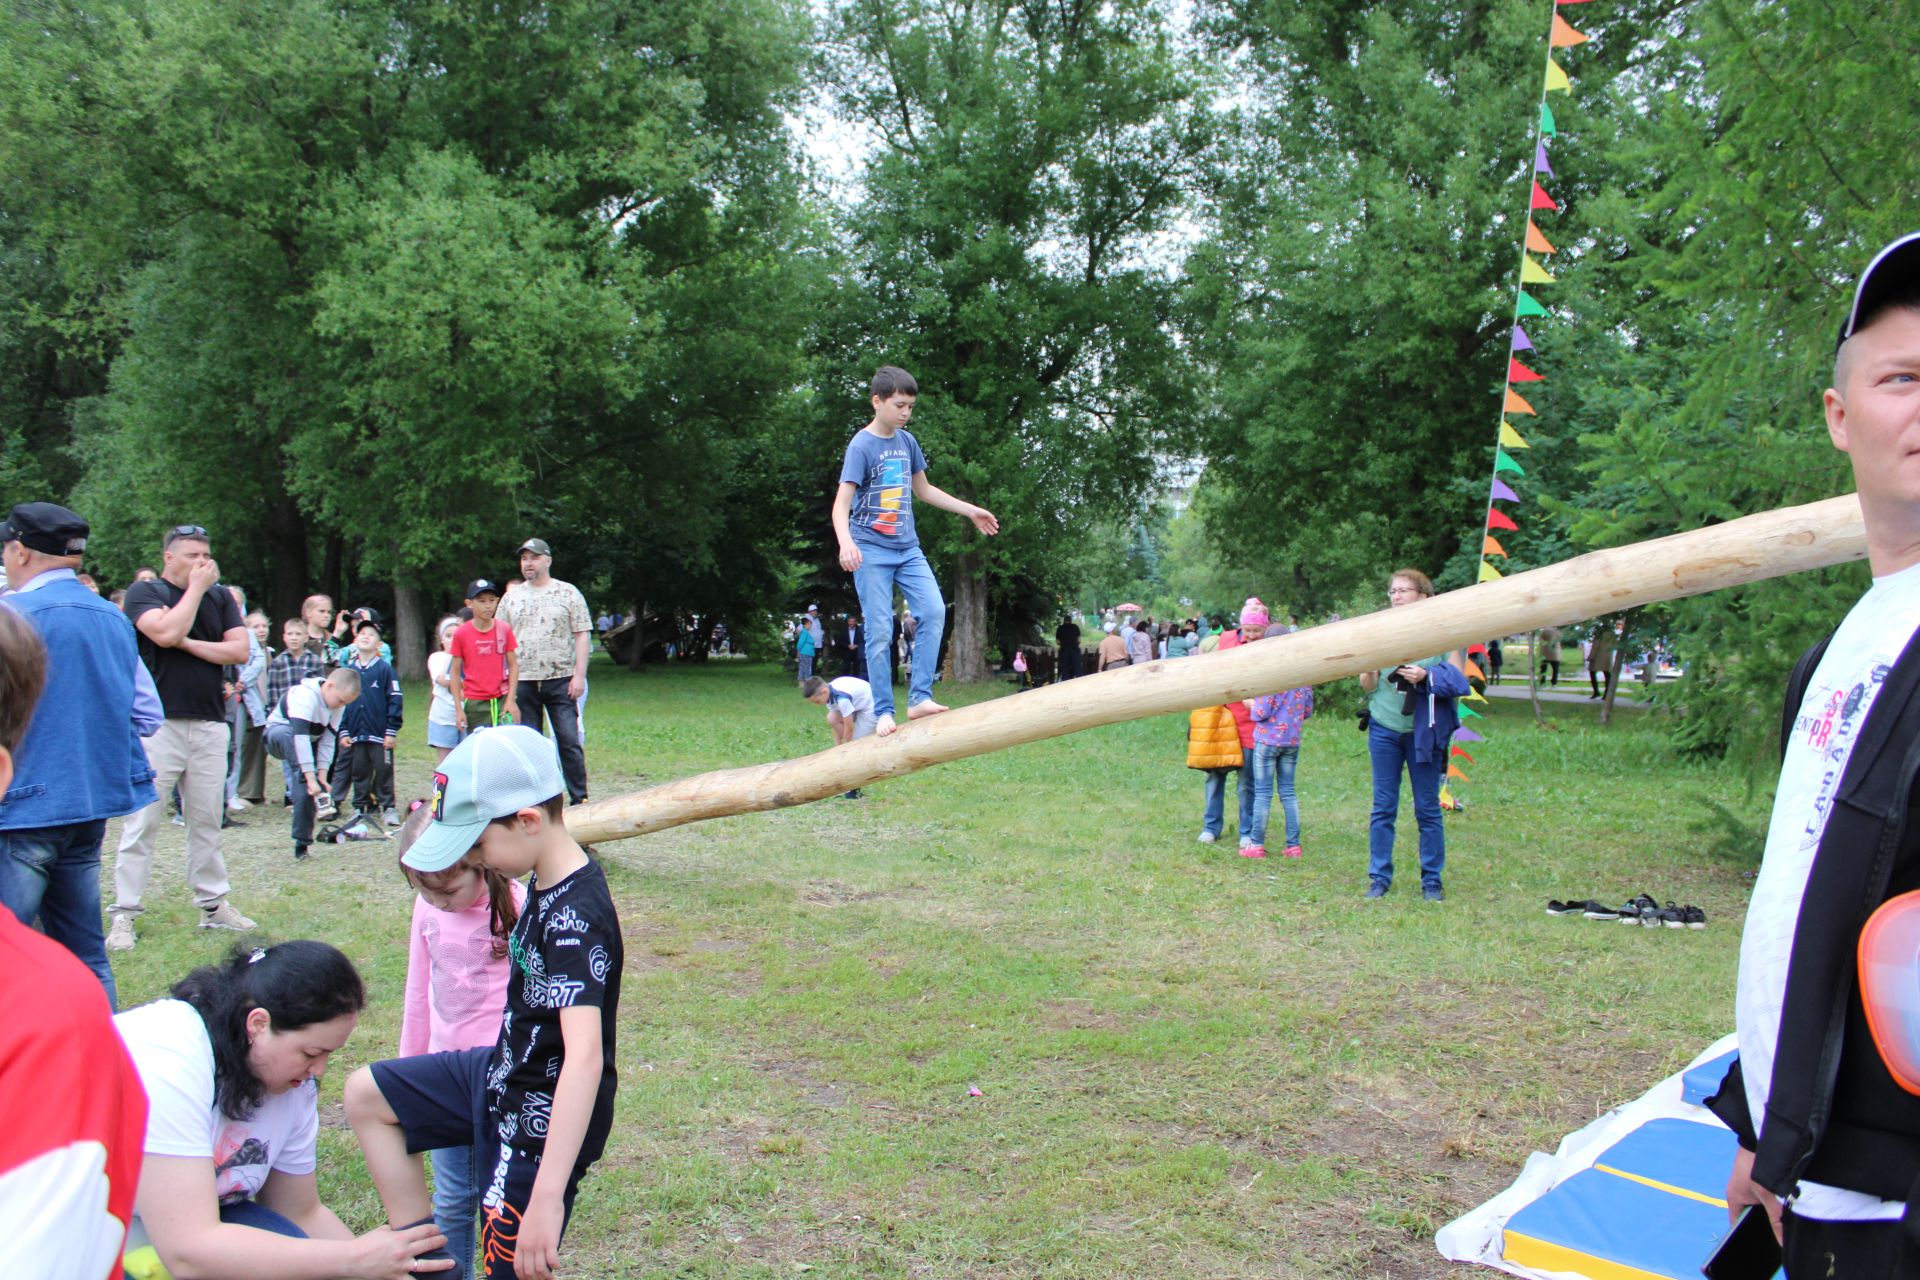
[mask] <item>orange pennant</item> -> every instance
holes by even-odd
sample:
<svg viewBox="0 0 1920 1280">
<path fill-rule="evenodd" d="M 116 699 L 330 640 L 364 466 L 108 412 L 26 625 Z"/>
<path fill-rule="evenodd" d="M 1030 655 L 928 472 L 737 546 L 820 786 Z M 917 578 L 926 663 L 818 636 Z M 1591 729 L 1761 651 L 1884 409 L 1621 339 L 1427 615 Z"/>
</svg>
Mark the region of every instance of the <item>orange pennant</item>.
<svg viewBox="0 0 1920 1280">
<path fill-rule="evenodd" d="M 1514 414 L 1535 415 L 1535 411 L 1525 399 L 1510 388 L 1505 393 L 1505 413 Z"/>
<path fill-rule="evenodd" d="M 1470 680 L 1477 677 L 1484 681 L 1486 677 L 1484 671 L 1469 657 L 1465 665 L 1465 674 Z"/>
<path fill-rule="evenodd" d="M 1508 555 L 1498 540 L 1489 535 L 1484 535 L 1482 556 L 1497 555 L 1508 559 Z"/>
<path fill-rule="evenodd" d="M 1468 776 L 1457 767 L 1449 764 L 1446 776 L 1450 779 L 1457 779 L 1464 782 L 1470 780 Z"/>
<path fill-rule="evenodd" d="M 1550 40 L 1551 47 L 1560 48 L 1572 47 L 1587 42 L 1591 37 L 1576 30 L 1556 13 L 1553 18 Z"/>
<path fill-rule="evenodd" d="M 1556 253 L 1556 248 L 1544 236 L 1530 217 L 1527 224 L 1525 245 L 1528 250 L 1546 255 Z"/>
</svg>

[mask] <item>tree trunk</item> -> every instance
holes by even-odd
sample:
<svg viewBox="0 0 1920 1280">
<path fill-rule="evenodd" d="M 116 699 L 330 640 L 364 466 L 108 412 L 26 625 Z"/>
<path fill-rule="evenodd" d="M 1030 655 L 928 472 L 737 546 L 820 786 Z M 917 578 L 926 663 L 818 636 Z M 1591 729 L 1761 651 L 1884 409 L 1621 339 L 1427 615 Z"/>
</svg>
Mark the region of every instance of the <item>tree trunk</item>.
<svg viewBox="0 0 1920 1280">
<path fill-rule="evenodd" d="M 396 583 L 393 589 L 395 610 L 392 644 L 397 675 L 403 680 L 424 682 L 427 678 L 427 648 L 420 590 L 417 586 Z"/>
<path fill-rule="evenodd" d="M 1622 645 L 1617 646 L 1610 659 L 1608 670 L 1603 676 L 1605 683 L 1605 691 L 1598 719 L 1599 725 L 1603 727 L 1610 724 L 1616 695 L 1618 690 L 1620 672 L 1624 664 L 1625 651 Z"/>
<path fill-rule="evenodd" d="M 636 672 L 643 670 L 645 643 L 645 623 L 647 602 L 643 599 L 638 601 L 633 610 L 631 629 L 628 638 L 628 668 Z"/>
<path fill-rule="evenodd" d="M 986 654 L 988 635 L 988 597 L 985 573 L 976 555 L 963 552 L 956 561 L 954 600 L 948 616 L 948 626 L 951 636 L 950 654 L 954 681 L 959 684 L 974 683 L 989 679 L 991 674 Z"/>
<path fill-rule="evenodd" d="M 276 620 L 271 637 L 273 643 L 279 644 L 278 621 L 298 616 L 302 602 L 311 589 L 308 531 L 303 515 L 293 497 L 283 493 L 275 507 L 274 520 L 268 536 L 271 557 L 268 597 L 257 603 L 270 609 L 270 617 Z"/>
<path fill-rule="evenodd" d="M 344 559 L 344 540 L 339 533 L 329 533 L 324 542 L 323 561 L 320 585 L 316 589 L 330 595 L 336 607 L 343 609 L 352 607 L 352 602 L 347 599 Z"/>
</svg>

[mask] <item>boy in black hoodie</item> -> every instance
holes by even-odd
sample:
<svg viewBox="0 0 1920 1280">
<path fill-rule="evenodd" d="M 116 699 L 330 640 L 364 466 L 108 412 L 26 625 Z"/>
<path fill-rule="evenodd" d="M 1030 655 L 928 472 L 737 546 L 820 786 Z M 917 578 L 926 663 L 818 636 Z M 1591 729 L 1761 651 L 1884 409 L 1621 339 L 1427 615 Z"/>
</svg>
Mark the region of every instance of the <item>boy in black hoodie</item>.
<svg viewBox="0 0 1920 1280">
<path fill-rule="evenodd" d="M 335 805 L 344 805 L 351 781 L 355 808 L 372 816 L 383 816 L 387 827 L 400 825 L 394 798 L 392 751 L 403 722 L 401 688 L 391 664 L 379 654 L 382 644 L 378 624 L 364 618 L 355 624 L 353 648 L 342 663 L 360 673 L 360 696 L 343 713 L 339 748 L 330 785 Z"/>
</svg>

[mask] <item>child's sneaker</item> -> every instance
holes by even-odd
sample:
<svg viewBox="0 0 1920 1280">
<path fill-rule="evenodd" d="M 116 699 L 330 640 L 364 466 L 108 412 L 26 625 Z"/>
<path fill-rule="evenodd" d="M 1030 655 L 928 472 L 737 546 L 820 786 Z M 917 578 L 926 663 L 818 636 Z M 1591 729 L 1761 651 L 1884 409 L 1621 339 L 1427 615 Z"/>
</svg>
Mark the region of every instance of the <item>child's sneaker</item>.
<svg viewBox="0 0 1920 1280">
<path fill-rule="evenodd" d="M 1243 851 L 1251 847 L 1253 843 L 1249 837 L 1241 836 L 1239 839 L 1239 848 Z"/>
<path fill-rule="evenodd" d="M 1249 858 L 1264 858 L 1268 855 L 1264 845 L 1250 844 L 1245 846 L 1240 850 L 1241 856 Z"/>
<path fill-rule="evenodd" d="M 1198 843 L 1205 844 L 1210 844 L 1215 843 L 1216 839 L 1214 833 L 1203 831 L 1198 838 Z"/>
<path fill-rule="evenodd" d="M 1298 859 L 1303 857 L 1303 847 L 1297 844 L 1287 845 L 1283 850 L 1283 856 L 1287 858 Z"/>
</svg>

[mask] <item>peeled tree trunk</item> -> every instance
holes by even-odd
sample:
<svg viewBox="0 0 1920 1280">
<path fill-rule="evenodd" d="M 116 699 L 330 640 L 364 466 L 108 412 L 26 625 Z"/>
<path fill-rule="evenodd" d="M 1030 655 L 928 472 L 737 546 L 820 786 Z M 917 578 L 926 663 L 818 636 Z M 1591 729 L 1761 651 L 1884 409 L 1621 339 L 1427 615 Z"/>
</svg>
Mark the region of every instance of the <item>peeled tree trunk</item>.
<svg viewBox="0 0 1920 1280">
<path fill-rule="evenodd" d="M 394 589 L 395 614 L 392 644 L 397 675 L 405 682 L 426 681 L 428 650 L 420 590 L 417 586 L 397 584 Z"/>
<path fill-rule="evenodd" d="M 956 560 L 953 601 L 947 620 L 950 635 L 949 652 L 953 679 L 959 684 L 975 683 L 991 678 L 991 669 L 987 657 L 988 633 L 988 593 L 985 570 L 978 555 L 963 552 Z"/>
</svg>

